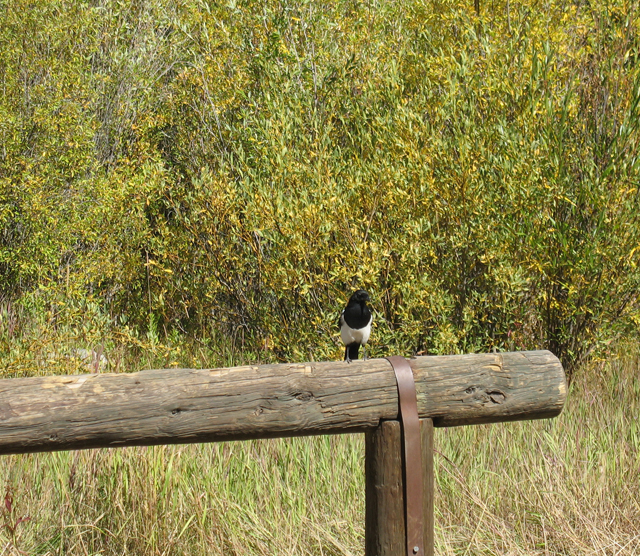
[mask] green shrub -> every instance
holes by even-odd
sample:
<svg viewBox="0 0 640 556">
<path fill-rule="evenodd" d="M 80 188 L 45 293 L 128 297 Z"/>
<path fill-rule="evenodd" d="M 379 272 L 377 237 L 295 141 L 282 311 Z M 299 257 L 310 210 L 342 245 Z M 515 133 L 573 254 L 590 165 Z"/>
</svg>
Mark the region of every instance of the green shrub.
<svg viewBox="0 0 640 556">
<path fill-rule="evenodd" d="M 127 314 L 127 326 L 202 336 L 222 333 L 262 352 L 265 359 L 339 358 L 335 316 L 353 288 L 371 290 L 378 313 L 372 352 L 443 353 L 497 349 L 550 348 L 569 369 L 622 332 L 638 334 L 638 105 L 640 98 L 637 7 L 628 0 L 586 4 L 553 1 L 542 11 L 534 1 L 495 3 L 478 18 L 469 2 L 336 3 L 319 8 L 306 2 L 232 2 L 223 6 L 194 2 L 153 1 L 134 5 L 51 2 L 46 13 L 29 3 L 9 1 L 0 32 L 4 94 L 0 103 L 4 148 L 0 164 L 1 289 L 14 299 L 34 294 L 76 305 L 89 298 L 111 316 Z"/>
</svg>

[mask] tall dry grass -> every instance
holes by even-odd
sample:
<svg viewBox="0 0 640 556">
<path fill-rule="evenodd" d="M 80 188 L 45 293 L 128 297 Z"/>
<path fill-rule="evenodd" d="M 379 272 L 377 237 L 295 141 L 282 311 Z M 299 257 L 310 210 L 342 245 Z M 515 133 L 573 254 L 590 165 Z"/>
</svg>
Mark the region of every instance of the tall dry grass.
<svg viewBox="0 0 640 556">
<path fill-rule="evenodd" d="M 637 355 L 623 354 L 597 368 L 583 369 L 572 386 L 564 412 L 554 420 L 479 426 L 439 431 L 437 442 L 439 454 L 437 459 L 438 511 L 440 554 L 594 554 L 629 555 L 640 554 L 640 428 L 637 423 L 640 412 L 640 369 Z"/>
</svg>

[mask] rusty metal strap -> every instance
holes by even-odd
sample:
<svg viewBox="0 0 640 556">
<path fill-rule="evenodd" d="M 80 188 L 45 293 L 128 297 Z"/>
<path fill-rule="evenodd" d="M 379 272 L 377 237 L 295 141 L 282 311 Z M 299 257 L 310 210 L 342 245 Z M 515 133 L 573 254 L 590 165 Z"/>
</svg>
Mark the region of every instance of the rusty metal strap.
<svg viewBox="0 0 640 556">
<path fill-rule="evenodd" d="M 399 410 L 402 424 L 404 451 L 405 507 L 407 552 L 407 556 L 421 556 L 424 552 L 423 540 L 424 536 L 423 486 L 422 473 L 422 456 L 419 417 L 417 407 L 417 397 L 413 373 L 408 361 L 402 356 L 391 356 L 386 358 L 392 364 L 397 380 L 399 396 Z"/>
</svg>

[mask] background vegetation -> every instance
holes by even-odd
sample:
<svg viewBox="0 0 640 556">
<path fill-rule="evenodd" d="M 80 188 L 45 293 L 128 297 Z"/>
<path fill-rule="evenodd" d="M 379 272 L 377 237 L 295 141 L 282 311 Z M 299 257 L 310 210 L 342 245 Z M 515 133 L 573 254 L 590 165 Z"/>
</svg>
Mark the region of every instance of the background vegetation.
<svg viewBox="0 0 640 556">
<path fill-rule="evenodd" d="M 395 2 L 218 2 L 168 0 L 36 3 L 4 0 L 0 25 L 0 235 L 0 285 L 5 301 L 38 315 L 50 314 L 49 325 L 75 325 L 74 314 L 89 315 L 111 349 L 118 334 L 166 339 L 180 333 L 201 338 L 234 337 L 265 359 L 323 359 L 339 356 L 334 317 L 353 288 L 371 289 L 378 314 L 373 351 L 447 353 L 520 347 L 547 347 L 560 356 L 569 372 L 591 352 L 623 333 L 637 335 L 640 243 L 638 178 L 639 56 L 638 4 L 628 0 L 491 2 L 477 18 L 471 4 L 450 0 Z"/>
<path fill-rule="evenodd" d="M 106 369 L 117 372 L 148 367 L 232 365 L 243 362 L 341 358 L 335 318 L 352 290 L 361 286 L 371 291 L 377 313 L 371 354 L 451 353 L 505 349 L 549 348 L 560 357 L 574 380 L 567 410 L 558 420 L 438 432 L 438 548 L 444 554 L 638 554 L 640 513 L 637 343 L 639 330 L 640 234 L 639 215 L 640 7 L 632 0 L 497 0 L 475 6 L 456 0 L 299 1 L 109 0 L 0 0 L 0 371 L 3 377 Z M 3 457 L 0 478 L 6 486 L 0 528 L 3 553 L 52 554 L 346 554 L 362 552 L 362 439 L 346 437 L 251 443 Z"/>
</svg>

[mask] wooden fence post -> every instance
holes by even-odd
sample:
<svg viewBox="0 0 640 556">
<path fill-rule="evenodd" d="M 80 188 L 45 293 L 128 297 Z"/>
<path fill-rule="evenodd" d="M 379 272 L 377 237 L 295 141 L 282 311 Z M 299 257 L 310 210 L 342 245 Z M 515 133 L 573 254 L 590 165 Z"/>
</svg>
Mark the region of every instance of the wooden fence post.
<svg viewBox="0 0 640 556">
<path fill-rule="evenodd" d="M 365 556 L 406 556 L 404 493 L 404 486 L 402 470 L 402 439 L 400 421 L 383 421 L 375 430 L 365 433 L 365 477 L 366 483 Z M 424 507 L 424 538 L 425 556 L 433 556 L 434 546 L 434 502 L 433 498 L 434 486 L 433 455 L 433 421 L 429 419 L 420 419 L 423 461 Z"/>
<path fill-rule="evenodd" d="M 386 358 L 351 362 L 315 362 L 208 369 L 159 369 L 134 373 L 49 376 L 0 380 L 0 455 L 95 448 L 177 444 L 327 434 L 365 432 L 366 517 L 365 522 L 365 556 L 407 556 L 405 503 L 402 439 L 399 411 L 398 379 Z M 525 352 L 417 357 L 410 364 L 415 380 L 422 458 L 424 539 L 419 551 L 434 556 L 434 501 L 433 428 L 555 417 L 562 411 L 567 393 L 566 381 L 561 362 L 548 351 Z"/>
</svg>

